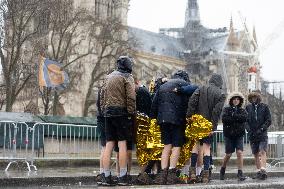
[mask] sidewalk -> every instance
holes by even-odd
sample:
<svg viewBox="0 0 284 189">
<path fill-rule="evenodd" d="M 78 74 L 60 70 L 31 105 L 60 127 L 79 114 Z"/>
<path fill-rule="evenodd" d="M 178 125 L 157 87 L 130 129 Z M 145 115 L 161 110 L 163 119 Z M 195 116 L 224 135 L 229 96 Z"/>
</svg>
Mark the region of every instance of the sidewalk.
<svg viewBox="0 0 284 189">
<path fill-rule="evenodd" d="M 65 167 L 53 166 L 52 168 L 40 167 L 38 164 L 38 171 L 35 172 L 33 171 L 30 172 L 24 171 L 23 164 L 19 164 L 20 167 L 13 166 L 9 171 L 5 173 L 3 167 L 1 167 L 0 176 L 0 187 L 4 187 L 21 188 L 25 187 L 30 188 L 47 188 L 52 186 L 52 188 L 64 188 L 66 185 L 66 188 L 96 188 L 95 177 L 99 173 L 99 168 L 97 165 L 93 165 L 74 167 Z M 188 185 L 164 186 L 131 186 L 131 188 L 204 188 L 220 188 L 264 188 L 268 189 L 275 188 L 284 188 L 284 168 L 267 168 L 269 179 L 265 181 L 254 180 L 249 178 L 244 182 L 238 182 L 236 178 L 237 168 L 234 166 L 227 167 L 226 178 L 228 178 L 224 181 L 218 180 L 219 176 L 219 171 L 220 167 L 216 167 L 213 171 L 213 181 L 206 185 L 202 184 Z M 244 172 L 246 176 L 251 177 L 255 174 L 255 170 L 254 166 L 244 166 Z M 134 166 L 132 170 L 132 175 L 137 175 L 139 172 L 139 166 Z M 128 187 L 117 187 L 120 188 L 130 188 Z"/>
</svg>

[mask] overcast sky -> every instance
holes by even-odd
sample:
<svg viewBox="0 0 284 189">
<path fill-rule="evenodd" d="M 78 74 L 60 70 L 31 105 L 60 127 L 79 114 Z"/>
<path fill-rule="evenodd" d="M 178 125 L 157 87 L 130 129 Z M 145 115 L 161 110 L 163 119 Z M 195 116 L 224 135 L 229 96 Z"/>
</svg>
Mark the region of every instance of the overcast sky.
<svg viewBox="0 0 284 189">
<path fill-rule="evenodd" d="M 256 29 L 259 46 L 263 46 L 265 43 L 264 41 L 273 33 L 280 36 L 275 40 L 270 40 L 272 43 L 268 45 L 266 51 L 261 52 L 260 59 L 262 67 L 262 76 L 266 79 L 271 81 L 278 80 L 284 81 L 284 47 L 283 49 L 284 42 L 284 0 L 203 0 L 199 0 L 199 4 L 201 20 L 203 25 L 210 28 L 229 27 L 230 19 L 231 15 L 232 15 L 234 23 L 237 29 L 244 29 L 238 12 L 240 12 L 246 20 L 249 29 L 252 30 L 254 24 Z M 158 32 L 158 29 L 162 27 L 183 27 L 187 0 L 130 0 L 130 8 L 128 16 L 128 25 L 155 32 Z M 283 27 L 279 27 L 281 24 Z"/>
</svg>

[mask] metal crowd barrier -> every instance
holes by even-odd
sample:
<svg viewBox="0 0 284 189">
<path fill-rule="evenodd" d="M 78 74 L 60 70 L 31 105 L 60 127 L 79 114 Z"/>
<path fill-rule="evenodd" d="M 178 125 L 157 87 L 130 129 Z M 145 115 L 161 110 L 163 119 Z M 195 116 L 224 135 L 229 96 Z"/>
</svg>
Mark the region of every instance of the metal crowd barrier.
<svg viewBox="0 0 284 189">
<path fill-rule="evenodd" d="M 27 170 L 31 171 L 31 167 L 34 167 L 29 163 L 28 156 L 28 152 L 29 144 L 31 144 L 29 137 L 30 128 L 27 124 L 23 122 L 1 121 L 0 122 L 0 144 L 2 148 L 0 152 L 1 153 L 0 158 L 5 160 L 9 160 L 9 162 L 5 170 L 6 172 L 12 164 L 16 164 L 18 167 L 18 162 L 20 161 L 24 161 L 27 166 Z"/>
<path fill-rule="evenodd" d="M 283 159 L 283 163 L 284 161 L 284 132 L 268 132 L 268 143 L 267 156 L 268 158 L 279 159 Z M 212 148 L 213 156 L 216 158 L 221 158 L 224 156 L 225 152 L 223 131 L 215 131 L 214 134 Z M 252 153 L 251 155 L 251 149 L 248 134 L 247 131 L 244 137 L 244 157 L 253 157 Z"/>
<path fill-rule="evenodd" d="M 27 167 L 28 171 L 37 170 L 37 168 L 34 164 L 35 161 L 41 159 L 47 160 L 52 159 L 93 159 L 99 157 L 100 153 L 100 142 L 97 129 L 97 126 L 93 125 L 58 124 L 54 123 L 35 123 L 35 124 L 6 121 L 1 121 L 0 124 L 0 149 L 0 159 L 5 160 L 10 160 L 5 170 L 6 172 L 12 164 L 18 164 L 19 161 L 24 161 Z M 272 166 L 281 166 L 284 162 L 284 132 L 268 132 L 268 150 L 267 152 L 268 158 L 273 158 L 276 160 L 271 163 Z M 224 154 L 224 137 L 222 131 L 215 131 L 212 147 L 212 154 L 214 158 L 223 158 Z M 244 157 L 252 157 L 250 146 L 247 132 L 244 138 Z"/>
<path fill-rule="evenodd" d="M 35 123 L 32 129 L 32 154 L 31 165 L 35 167 L 34 161 L 38 159 L 84 159 L 88 158 L 92 159 L 100 154 L 100 147 L 99 138 L 97 135 L 97 127 L 90 125 L 61 124 L 49 123 Z M 42 157 L 35 155 L 36 149 L 40 149 L 43 148 Z"/>
</svg>

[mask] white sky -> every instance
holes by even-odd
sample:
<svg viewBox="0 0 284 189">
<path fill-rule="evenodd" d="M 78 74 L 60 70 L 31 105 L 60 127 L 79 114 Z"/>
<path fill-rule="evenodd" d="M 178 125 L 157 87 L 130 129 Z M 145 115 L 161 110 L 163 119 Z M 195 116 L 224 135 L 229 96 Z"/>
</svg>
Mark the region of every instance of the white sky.
<svg viewBox="0 0 284 189">
<path fill-rule="evenodd" d="M 210 28 L 229 27 L 230 19 L 232 14 L 235 27 L 238 29 L 243 29 L 242 23 L 238 12 L 239 10 L 245 19 L 246 19 L 248 28 L 251 30 L 255 24 L 257 34 L 258 42 L 261 47 L 264 43 L 265 39 L 274 32 L 281 34 L 266 50 L 261 53 L 260 58 L 262 69 L 262 75 L 265 79 L 270 81 L 279 80 L 284 81 L 284 59 L 283 55 L 284 35 L 284 0 L 204 0 L 199 0 L 199 4 L 201 20 L 203 25 Z M 159 28 L 166 27 L 183 27 L 187 0 L 130 0 L 130 4 L 128 18 L 128 25 L 155 32 L 158 32 Z M 282 23 L 282 29 L 275 29 Z"/>
</svg>

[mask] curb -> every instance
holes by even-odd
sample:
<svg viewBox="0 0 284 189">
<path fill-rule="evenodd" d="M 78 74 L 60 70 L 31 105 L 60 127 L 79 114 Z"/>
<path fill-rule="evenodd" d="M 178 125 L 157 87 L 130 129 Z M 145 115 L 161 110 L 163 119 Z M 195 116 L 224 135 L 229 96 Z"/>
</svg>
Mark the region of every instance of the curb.
<svg viewBox="0 0 284 189">
<path fill-rule="evenodd" d="M 82 185 L 89 186 L 87 185 L 97 186 L 95 180 L 95 176 L 66 176 L 56 177 L 52 176 L 50 177 L 27 177 L 23 178 L 19 177 L 9 178 L 0 178 L 0 184 L 1 182 L 0 188 L 5 187 L 17 187 L 38 186 L 44 187 L 53 186 L 78 186 Z M 272 182 L 268 183 L 265 181 L 254 183 L 238 183 L 236 177 L 236 173 L 226 173 L 226 179 L 219 184 L 207 184 L 205 188 L 265 188 L 284 188 L 284 181 L 278 182 Z M 268 172 L 268 182 L 270 178 L 284 178 L 284 172 Z M 200 188 L 204 189 L 204 184 L 199 184 L 191 185 L 188 184 L 184 185 L 176 185 L 180 188 Z M 219 173 L 212 173 L 213 181 L 219 182 Z M 177 187 L 169 186 L 149 186 L 148 188 L 172 188 L 174 189 Z M 251 178 L 255 173 L 250 172 L 245 175 Z M 131 187 L 138 188 L 147 188 L 146 186 L 141 186 L 137 185 Z M 228 184 L 233 182 L 235 184 Z M 134 177 L 137 175 L 133 175 Z"/>
</svg>

